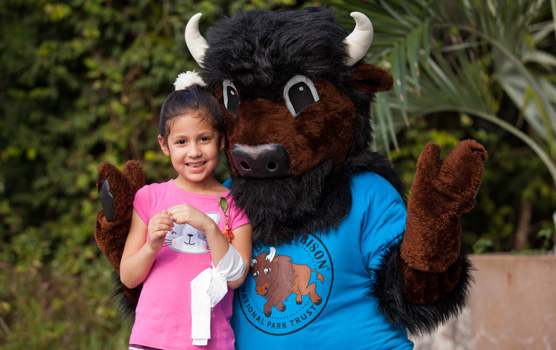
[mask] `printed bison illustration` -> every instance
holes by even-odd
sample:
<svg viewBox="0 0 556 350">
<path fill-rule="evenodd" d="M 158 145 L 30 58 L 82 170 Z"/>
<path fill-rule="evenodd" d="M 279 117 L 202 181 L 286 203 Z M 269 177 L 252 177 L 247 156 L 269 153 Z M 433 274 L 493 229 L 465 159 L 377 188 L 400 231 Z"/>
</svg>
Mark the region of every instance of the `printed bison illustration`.
<svg viewBox="0 0 556 350">
<path fill-rule="evenodd" d="M 296 294 L 296 302 L 299 306 L 303 301 L 302 297 L 308 295 L 313 304 L 318 305 L 322 302 L 322 298 L 316 293 L 316 283 L 310 283 L 311 272 L 315 272 L 319 281 L 324 282 L 322 274 L 306 265 L 300 265 L 292 263 L 292 259 L 284 255 L 277 255 L 275 247 L 270 247 L 270 253 L 261 253 L 252 259 L 250 271 L 255 281 L 257 294 L 262 296 L 268 300 L 264 307 L 264 312 L 267 317 L 271 315 L 273 305 L 280 311 L 285 311 L 286 307 L 283 303 L 292 294 Z"/>
</svg>

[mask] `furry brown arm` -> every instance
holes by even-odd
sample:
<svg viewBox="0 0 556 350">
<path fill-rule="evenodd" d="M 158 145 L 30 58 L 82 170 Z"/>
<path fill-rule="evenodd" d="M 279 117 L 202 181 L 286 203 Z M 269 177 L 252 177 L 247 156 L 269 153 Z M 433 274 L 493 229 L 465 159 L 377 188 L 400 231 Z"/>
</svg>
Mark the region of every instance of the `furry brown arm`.
<svg viewBox="0 0 556 350">
<path fill-rule="evenodd" d="M 405 288 L 404 297 L 408 302 L 416 304 L 430 304 L 443 298 L 455 289 L 459 282 L 462 265 L 462 259 L 460 251 L 460 230 L 459 217 L 473 208 L 476 202 L 475 198 L 482 180 L 483 165 L 487 157 L 485 149 L 474 140 L 462 141 L 445 159 L 439 159 L 440 147 L 435 144 L 428 144 L 419 157 L 415 181 L 412 186 L 408 206 L 408 215 L 405 234 L 400 250 L 402 275 Z"/>
<path fill-rule="evenodd" d="M 138 161 L 128 161 L 125 166 L 123 172 L 111 164 L 105 163 L 99 165 L 98 169 L 97 187 L 101 200 L 103 208 L 97 215 L 95 231 L 95 238 L 98 246 L 118 275 L 119 273 L 120 262 L 130 225 L 134 196 L 137 191 L 143 184 L 143 177 L 142 168 Z M 132 303 L 137 303 L 141 288 L 129 289 L 122 285 L 125 294 Z"/>
</svg>

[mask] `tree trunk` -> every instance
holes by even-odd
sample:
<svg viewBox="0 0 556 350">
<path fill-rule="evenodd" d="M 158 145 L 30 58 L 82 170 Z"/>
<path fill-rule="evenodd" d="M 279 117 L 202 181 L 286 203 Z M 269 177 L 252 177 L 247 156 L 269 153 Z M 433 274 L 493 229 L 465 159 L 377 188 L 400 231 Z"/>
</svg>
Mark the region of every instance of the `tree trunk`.
<svg viewBox="0 0 556 350">
<path fill-rule="evenodd" d="M 533 205 L 532 201 L 528 200 L 522 200 L 521 206 L 516 232 L 514 250 L 517 251 L 521 251 L 526 248 L 528 241 L 529 228 L 532 215 L 532 209 Z"/>
</svg>

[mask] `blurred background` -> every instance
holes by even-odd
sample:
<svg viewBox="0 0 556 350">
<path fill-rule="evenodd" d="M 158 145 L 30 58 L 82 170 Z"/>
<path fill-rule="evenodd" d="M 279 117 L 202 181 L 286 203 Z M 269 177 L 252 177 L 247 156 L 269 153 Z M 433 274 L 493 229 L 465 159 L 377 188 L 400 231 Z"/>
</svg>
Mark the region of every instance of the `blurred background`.
<svg viewBox="0 0 556 350">
<path fill-rule="evenodd" d="M 5 0 L 0 3 L 0 231 L 0 349 L 126 349 L 131 325 L 119 316 L 110 297 L 113 270 L 96 245 L 93 234 L 96 214 L 101 208 L 95 184 L 98 164 L 107 161 L 121 168 L 127 160 L 139 160 L 143 165 L 146 183 L 158 182 L 174 176 L 169 163 L 160 151 L 156 140 L 159 109 L 179 72 L 198 69 L 184 42 L 184 28 L 191 15 L 202 11 L 201 33 L 222 17 L 243 9 L 280 10 L 322 5 L 334 9 L 341 24 L 350 32 L 354 26 L 350 11 L 362 11 L 372 20 L 376 36 L 365 60 L 389 70 L 396 80 L 392 92 L 378 94 L 372 111 L 375 134 L 373 149 L 388 156 L 409 186 L 412 182 L 418 155 L 428 142 L 438 142 L 446 155 L 461 139 L 474 138 L 484 145 L 489 154 L 476 208 L 462 219 L 463 250 L 472 254 L 554 255 L 556 208 L 556 91 L 555 0 L 352 0 L 323 2 L 296 0 L 162 0 L 158 1 L 66 0 Z M 223 164 L 217 174 L 223 181 L 227 176 Z"/>
</svg>

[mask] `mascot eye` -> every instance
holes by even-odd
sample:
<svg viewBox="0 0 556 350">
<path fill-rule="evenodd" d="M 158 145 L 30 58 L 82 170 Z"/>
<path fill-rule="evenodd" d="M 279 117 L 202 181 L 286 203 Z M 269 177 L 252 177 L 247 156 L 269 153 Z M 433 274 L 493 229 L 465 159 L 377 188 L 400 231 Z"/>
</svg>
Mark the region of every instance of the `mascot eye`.
<svg viewBox="0 0 556 350">
<path fill-rule="evenodd" d="M 265 274 L 269 274 L 271 272 L 271 268 L 266 268 L 263 270 Z"/>
<path fill-rule="evenodd" d="M 304 75 L 297 75 L 292 77 L 285 86 L 283 94 L 287 107 L 291 114 L 295 117 L 303 110 L 319 101 L 319 97 L 316 89 L 312 81 Z"/>
<path fill-rule="evenodd" d="M 257 271 L 253 273 L 253 277 L 256 278 L 259 276 L 259 271 Z"/>
<path fill-rule="evenodd" d="M 224 104 L 227 110 L 233 115 L 237 117 L 239 106 L 240 105 L 239 98 L 237 90 L 232 82 L 228 79 L 223 81 L 223 94 Z"/>
</svg>

